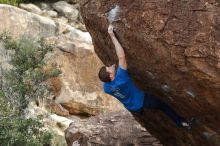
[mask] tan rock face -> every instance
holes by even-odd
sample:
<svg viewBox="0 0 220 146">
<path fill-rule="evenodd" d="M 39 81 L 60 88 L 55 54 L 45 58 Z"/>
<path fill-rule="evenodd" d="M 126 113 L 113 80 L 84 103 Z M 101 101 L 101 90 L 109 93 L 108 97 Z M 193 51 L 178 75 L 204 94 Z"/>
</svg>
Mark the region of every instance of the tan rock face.
<svg viewBox="0 0 220 146">
<path fill-rule="evenodd" d="M 98 80 L 97 75 L 98 68 L 102 66 L 102 62 L 98 59 L 94 53 L 90 35 L 87 33 L 78 30 L 74 28 L 67 24 L 60 23 L 56 23 L 52 20 L 20 9 L 16 7 L 5 5 L 0 4 L 0 32 L 7 30 L 11 32 L 13 37 L 18 37 L 22 35 L 27 34 L 33 36 L 40 36 L 46 37 L 49 43 L 53 43 L 55 47 L 53 53 L 48 55 L 48 63 L 57 63 L 60 67 L 62 74 L 59 78 L 53 78 L 49 80 L 49 81 L 52 86 L 52 90 L 55 96 L 54 98 L 56 103 L 55 103 L 51 104 L 51 110 L 60 115 L 66 115 L 70 114 L 66 110 L 61 107 L 57 103 L 61 103 L 65 104 L 68 109 L 70 113 L 80 113 L 92 114 L 92 115 L 109 110 L 117 110 L 122 108 L 120 104 L 113 98 L 104 94 L 102 90 L 102 83 Z M 0 43 L 0 62 L 3 68 L 8 68 L 7 60 L 9 59 L 4 48 Z M 69 105 L 77 105 L 76 107 L 72 107 Z"/>
<path fill-rule="evenodd" d="M 45 106 L 47 109 L 48 110 L 51 112 L 56 114 L 60 116 L 69 116 L 70 114 L 68 110 L 63 107 L 61 107 L 63 106 L 50 100 L 48 100 Z"/>
<path fill-rule="evenodd" d="M 61 86 L 59 84 L 56 80 L 51 81 L 52 85 L 53 85 L 56 96 L 56 102 L 59 103 L 71 113 L 69 114 L 83 114 L 96 115 L 104 112 L 109 110 L 112 111 L 118 110 L 122 108 L 121 104 L 120 104 L 114 98 L 103 93 L 102 84 L 99 80 L 97 76 L 98 71 L 102 64 L 93 52 L 91 44 L 84 44 L 76 40 L 72 40 L 71 43 L 65 39 L 59 38 L 55 40 L 57 45 L 62 51 L 57 49 L 51 57 L 51 62 L 55 62 L 59 65 L 63 75 L 60 76 Z M 59 88 L 59 91 L 55 90 Z M 64 44 L 66 45 L 59 45 Z"/>
<path fill-rule="evenodd" d="M 0 15 L 1 13 L 0 22 L 0 32 L 6 31 L 10 31 L 11 32 L 13 36 L 17 37 L 24 34 L 34 36 L 41 36 L 46 37 L 53 36 L 56 32 L 56 24 L 50 19 L 33 14 L 23 10 L 16 7 L 11 6 L 2 4 L 0 4 Z"/>
<path fill-rule="evenodd" d="M 7 29 L 12 33 L 13 37 L 18 37 L 24 34 L 28 34 L 32 36 L 36 36 L 40 35 L 47 38 L 48 42 L 54 42 L 55 46 L 53 54 L 48 53 L 48 63 L 57 63 L 60 67 L 62 74 L 57 78 L 52 78 L 48 81 L 52 86 L 52 90 L 54 95 L 49 102 L 46 102 L 46 107 L 51 111 L 59 115 L 66 116 L 70 114 L 86 114 L 84 113 L 95 115 L 107 111 L 116 111 L 122 108 L 120 104 L 113 98 L 103 93 L 102 88 L 102 83 L 98 80 L 97 75 L 99 68 L 102 64 L 94 53 L 90 38 L 87 33 L 80 32 L 71 27 L 66 24 L 61 25 L 49 19 L 24 11 L 15 7 L 0 4 L 0 31 Z M 148 144 L 153 143 L 158 144 L 157 140 L 151 136 L 142 128 L 134 122 L 133 118 L 125 116 L 118 111 L 109 121 L 108 115 L 105 119 L 107 125 L 101 125 L 94 127 L 97 125 L 96 120 L 90 125 L 86 121 L 83 126 L 89 125 L 88 129 L 92 128 L 100 134 L 100 138 L 103 138 L 104 142 L 109 143 L 108 138 L 115 144 L 118 143 L 114 136 L 119 136 L 120 143 L 124 144 L 130 143 L 145 142 Z M 36 105 L 30 104 L 30 106 L 27 110 L 27 117 L 34 117 L 40 115 L 45 117 L 44 121 L 49 128 L 52 129 L 59 135 L 54 137 L 55 140 L 53 145 L 63 145 L 63 130 L 73 121 L 79 125 L 82 126 L 80 119 L 71 117 L 72 120 L 62 117 L 60 117 L 54 114 L 52 115 L 42 107 L 36 107 Z M 0 65 L 7 67 L 8 58 L 7 53 L 0 41 Z M 117 132 L 117 135 L 110 135 L 111 133 L 106 133 L 102 135 L 106 131 L 105 126 L 106 126 L 110 132 L 113 125 L 114 129 L 112 133 Z M 50 66 L 44 70 L 46 71 L 51 70 Z M 119 124 L 114 125 L 115 119 Z M 93 131 L 91 131 L 90 136 L 94 135 Z M 140 132 L 137 135 L 134 131 Z M 1 69 L 0 71 L 0 79 L 1 77 Z M 126 122 L 128 126 L 126 128 Z M 73 139 L 75 137 L 69 137 Z"/>
<path fill-rule="evenodd" d="M 163 143 L 170 146 L 185 145 L 214 145 L 210 139 L 204 133 L 206 132 L 210 134 L 210 128 L 215 134 L 220 135 L 219 127 L 220 119 L 219 120 L 220 92 L 220 33 L 219 29 L 220 25 L 220 3 L 216 0 L 209 1 L 205 0 L 199 1 L 178 1 L 180 0 L 167 1 L 157 0 L 159 1 L 117 0 L 108 1 L 106 0 L 81 0 L 81 13 L 87 28 L 93 39 L 95 51 L 104 64 L 115 63 L 117 59 L 113 45 L 107 33 L 108 21 L 112 21 L 116 29 L 116 35 L 124 48 L 128 59 L 128 69 L 132 77 L 138 85 L 144 90 L 159 96 L 173 107 L 179 113 L 185 117 L 197 116 L 200 120 L 191 133 L 188 133 L 175 127 L 167 118 L 157 112 L 154 114 L 150 111 L 146 113 L 144 119 L 141 119 L 143 125 Z"/>
<path fill-rule="evenodd" d="M 19 4 L 19 7 L 32 13 L 40 15 L 42 14 L 42 10 L 38 7 L 32 4 Z"/>
<path fill-rule="evenodd" d="M 59 1 L 55 3 L 51 6 L 59 13 L 60 13 L 66 17 L 73 21 L 76 21 L 77 20 L 79 11 L 75 8 L 78 6 L 72 5 L 70 4 L 65 1 Z"/>
<path fill-rule="evenodd" d="M 56 97 L 59 96 L 60 92 L 61 92 L 62 84 L 61 80 L 58 78 L 52 78 L 47 81 L 50 83 L 52 91 Z"/>
</svg>

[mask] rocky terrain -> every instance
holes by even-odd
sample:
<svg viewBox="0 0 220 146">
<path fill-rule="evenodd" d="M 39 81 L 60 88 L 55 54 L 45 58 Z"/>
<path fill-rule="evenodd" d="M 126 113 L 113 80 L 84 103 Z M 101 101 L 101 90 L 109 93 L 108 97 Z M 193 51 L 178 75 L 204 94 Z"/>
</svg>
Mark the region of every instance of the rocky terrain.
<svg viewBox="0 0 220 146">
<path fill-rule="evenodd" d="M 53 96 L 47 98 L 39 107 L 33 103 L 30 104 L 26 117 L 34 117 L 38 115 L 43 115 L 46 124 L 48 128 L 53 130 L 56 135 L 54 139 L 54 145 L 66 145 L 64 131 L 67 133 L 66 137 L 68 145 L 78 145 L 75 143 L 86 145 L 92 145 L 96 142 L 96 145 L 124 145 L 123 141 L 127 144 L 146 145 L 160 145 L 160 143 L 135 121 L 131 115 L 113 98 L 103 93 L 101 83 L 97 77 L 97 73 L 102 63 L 96 55 L 93 49 L 92 40 L 90 36 L 82 22 L 79 12 L 79 5 L 73 1 L 69 2 L 63 1 L 57 2 L 39 2 L 35 4 L 20 4 L 19 8 L 8 5 L 0 4 L 0 32 L 6 31 L 10 31 L 13 37 L 19 37 L 22 35 L 29 35 L 37 37 L 45 37 L 48 42 L 55 45 L 52 53 L 47 54 L 48 63 L 56 63 L 59 67 L 62 73 L 58 78 L 52 78 L 48 81 L 53 89 Z M 7 53 L 0 41 L 0 64 L 2 69 L 9 68 Z M 133 131 L 141 133 L 136 135 Z M 102 135 L 104 131 L 106 134 Z M 84 138 L 80 139 L 82 135 Z M 92 141 L 87 139 L 91 139 L 93 137 Z"/>
<path fill-rule="evenodd" d="M 118 112 L 114 112 L 97 117 L 93 117 L 89 120 L 85 119 L 86 120 L 81 120 L 80 124 L 75 122 L 71 123 L 69 127 L 65 130 L 66 139 L 68 146 L 72 146 L 73 143 L 77 143 L 81 146 L 94 145 L 106 145 L 117 146 L 115 145 L 124 146 L 132 145 L 139 146 L 162 146 L 158 141 L 157 139 L 153 137 L 147 132 L 145 128 L 141 127 L 141 125 L 137 123 L 132 116 L 125 111 L 116 111 Z"/>
<path fill-rule="evenodd" d="M 91 33 L 95 51 L 105 65 L 117 62 L 117 59 L 112 42 L 106 31 L 110 22 L 114 25 L 116 34 L 118 38 L 125 50 L 127 56 L 129 72 L 139 87 L 146 91 L 158 96 L 164 101 L 168 103 L 179 113 L 186 118 L 197 117 L 197 123 L 190 132 L 179 129 L 166 117 L 159 112 L 155 111 L 145 111 L 144 116 L 135 115 L 139 122 L 164 144 L 170 146 L 220 146 L 219 118 L 220 92 L 220 42 L 220 2 L 217 0 L 200 0 L 196 1 L 178 0 L 159 0 L 155 1 L 149 0 L 144 1 L 134 0 L 126 0 L 122 1 L 118 0 L 81 0 L 81 13 L 87 29 Z M 115 54 L 113 58 L 111 54 Z"/>
</svg>

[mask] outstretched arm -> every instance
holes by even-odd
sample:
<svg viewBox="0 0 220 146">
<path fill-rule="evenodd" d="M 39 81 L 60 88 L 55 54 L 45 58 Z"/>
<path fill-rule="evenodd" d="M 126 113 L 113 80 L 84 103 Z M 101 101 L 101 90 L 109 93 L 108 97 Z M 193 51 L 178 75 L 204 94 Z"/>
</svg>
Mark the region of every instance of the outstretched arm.
<svg viewBox="0 0 220 146">
<path fill-rule="evenodd" d="M 115 35 L 113 30 L 113 26 L 110 24 L 108 28 L 108 32 L 110 36 L 115 47 L 117 56 L 119 60 L 119 66 L 123 69 L 127 70 L 127 63 L 124 50 L 123 48 L 117 39 Z"/>
</svg>

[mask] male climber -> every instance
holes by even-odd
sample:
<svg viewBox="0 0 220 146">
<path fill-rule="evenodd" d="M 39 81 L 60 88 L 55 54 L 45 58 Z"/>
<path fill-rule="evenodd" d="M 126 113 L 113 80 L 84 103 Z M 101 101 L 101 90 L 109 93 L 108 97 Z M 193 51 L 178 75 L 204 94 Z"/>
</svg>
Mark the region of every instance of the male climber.
<svg viewBox="0 0 220 146">
<path fill-rule="evenodd" d="M 100 69 L 99 73 L 99 77 L 102 82 L 104 82 L 104 92 L 113 96 L 119 100 L 125 107 L 125 108 L 131 112 L 140 112 L 144 109 L 155 109 L 160 110 L 165 113 L 168 117 L 172 119 L 178 127 L 184 127 L 188 129 L 190 129 L 191 128 L 190 123 L 188 123 L 185 119 L 180 116 L 167 104 L 160 100 L 156 97 L 144 92 L 135 86 L 135 85 L 129 76 L 127 70 L 127 63 L 125 54 L 123 49 L 116 37 L 113 30 L 113 26 L 110 24 L 108 28 L 108 32 L 110 36 L 115 47 L 117 56 L 119 61 L 118 64 L 119 66 L 116 71 L 115 65 L 113 65 L 109 67 L 104 66 Z"/>
</svg>

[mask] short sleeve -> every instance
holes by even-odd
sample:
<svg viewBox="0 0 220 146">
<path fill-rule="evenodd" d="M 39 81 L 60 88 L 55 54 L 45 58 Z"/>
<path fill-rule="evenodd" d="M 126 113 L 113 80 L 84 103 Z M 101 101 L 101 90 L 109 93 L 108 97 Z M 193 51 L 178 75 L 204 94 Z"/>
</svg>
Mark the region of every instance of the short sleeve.
<svg viewBox="0 0 220 146">
<path fill-rule="evenodd" d="M 104 82 L 103 87 L 105 93 L 109 93 L 109 89 L 106 82 L 105 84 Z"/>
<path fill-rule="evenodd" d="M 116 75 L 116 79 L 121 81 L 125 81 L 129 80 L 129 76 L 127 70 L 123 69 L 119 67 L 118 67 Z"/>
</svg>

